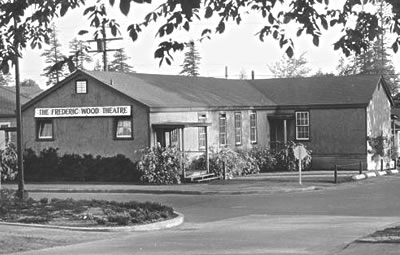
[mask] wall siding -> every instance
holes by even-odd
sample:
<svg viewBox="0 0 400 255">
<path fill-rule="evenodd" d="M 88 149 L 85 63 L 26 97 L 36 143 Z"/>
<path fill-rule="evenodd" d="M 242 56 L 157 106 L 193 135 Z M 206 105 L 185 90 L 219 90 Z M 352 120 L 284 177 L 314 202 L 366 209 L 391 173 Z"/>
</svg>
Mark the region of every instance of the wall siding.
<svg viewBox="0 0 400 255">
<path fill-rule="evenodd" d="M 23 115 L 24 128 L 23 129 L 25 148 L 31 148 L 37 152 L 49 147 L 59 148 L 60 154 L 68 153 L 100 155 L 105 156 L 113 156 L 117 154 L 122 154 L 133 160 L 137 160 L 140 155 L 137 151 L 149 146 L 148 117 L 148 111 L 146 107 L 132 100 L 98 84 L 97 81 L 89 78 L 88 81 L 88 94 L 75 94 L 75 79 L 54 91 L 52 93 L 28 108 L 24 110 Z M 56 118 L 53 120 L 54 130 L 54 141 L 36 141 L 36 124 L 34 116 L 34 109 L 42 107 L 63 107 L 86 106 L 112 106 L 115 105 L 132 105 L 133 127 L 133 140 L 114 140 L 114 117 L 91 117 L 69 118 Z M 77 79 L 87 79 L 87 77 L 77 77 Z"/>
</svg>

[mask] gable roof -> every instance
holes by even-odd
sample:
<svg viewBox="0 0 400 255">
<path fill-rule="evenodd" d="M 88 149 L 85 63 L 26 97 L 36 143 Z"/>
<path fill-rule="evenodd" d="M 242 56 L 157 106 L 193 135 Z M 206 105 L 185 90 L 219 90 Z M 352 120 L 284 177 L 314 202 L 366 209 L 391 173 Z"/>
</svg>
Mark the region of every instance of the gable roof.
<svg viewBox="0 0 400 255">
<path fill-rule="evenodd" d="M 389 99 L 392 103 L 385 81 L 380 76 L 372 75 L 361 75 L 341 77 L 322 77 L 279 79 L 245 80 L 232 80 L 202 77 L 192 77 L 172 75 L 164 75 L 114 72 L 88 71 L 77 70 L 67 78 L 38 96 L 25 105 L 23 109 L 40 100 L 79 75 L 87 75 L 98 81 L 103 85 L 120 93 L 153 109 L 190 108 L 250 107 L 270 107 L 274 108 L 288 106 L 298 106 L 319 107 L 323 106 L 336 107 L 348 107 L 352 106 L 363 107 L 368 105 L 378 84 L 382 84 Z"/>
<path fill-rule="evenodd" d="M 0 86 L 0 116 L 10 116 L 10 117 L 15 115 L 16 100 L 15 87 L 10 87 Z M 20 95 L 21 104 L 23 104 L 27 102 L 41 91 L 40 88 L 32 87 L 20 87 Z"/>
<path fill-rule="evenodd" d="M 276 104 L 285 106 L 308 105 L 306 106 L 327 105 L 368 105 L 377 86 L 381 80 L 381 77 L 376 75 L 354 75 L 354 76 L 324 77 L 294 78 L 259 80 L 248 81 L 263 94 L 272 99 Z M 389 99 L 391 102 L 391 97 L 389 94 L 385 83 L 382 84 Z"/>
</svg>

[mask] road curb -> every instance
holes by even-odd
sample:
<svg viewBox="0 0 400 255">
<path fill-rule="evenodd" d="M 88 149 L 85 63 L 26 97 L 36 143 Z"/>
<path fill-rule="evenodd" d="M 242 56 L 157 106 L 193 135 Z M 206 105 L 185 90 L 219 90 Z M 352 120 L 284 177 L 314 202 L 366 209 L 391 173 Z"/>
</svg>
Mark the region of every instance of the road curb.
<svg viewBox="0 0 400 255">
<path fill-rule="evenodd" d="M 369 178 L 381 176 L 390 175 L 398 174 L 400 170 L 394 169 L 391 170 L 377 171 L 371 171 L 361 174 L 353 175 L 352 178 L 354 180 L 361 180 Z"/>
<path fill-rule="evenodd" d="M 18 223 L 4 222 L 0 222 L 0 225 L 16 226 L 23 227 L 30 227 L 50 229 L 69 230 L 74 231 L 97 232 L 138 232 L 153 231 L 171 228 L 176 227 L 180 225 L 184 222 L 184 214 L 177 212 L 175 212 L 178 216 L 172 219 L 146 224 L 132 226 L 110 227 L 78 227 L 60 226 L 54 225 L 32 224 Z"/>
</svg>

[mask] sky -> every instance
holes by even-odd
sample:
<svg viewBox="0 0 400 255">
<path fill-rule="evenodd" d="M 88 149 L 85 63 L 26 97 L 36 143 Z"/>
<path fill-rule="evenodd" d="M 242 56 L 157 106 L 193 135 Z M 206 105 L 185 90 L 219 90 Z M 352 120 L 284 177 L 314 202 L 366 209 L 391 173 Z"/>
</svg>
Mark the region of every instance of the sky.
<svg viewBox="0 0 400 255">
<path fill-rule="evenodd" d="M 225 67 L 228 66 L 228 78 L 238 79 L 241 72 L 246 74 L 249 79 L 253 70 L 257 79 L 273 78 L 268 66 L 280 60 L 286 50 L 279 48 L 278 42 L 269 37 L 262 43 L 255 34 L 264 26 L 263 20 L 253 15 L 244 16 L 241 25 L 230 24 L 223 34 L 213 34 L 211 40 L 196 41 L 196 47 L 201 55 L 200 72 L 201 76 L 225 78 Z M 173 54 L 174 60 L 171 66 L 164 63 L 160 68 L 158 59 L 154 59 L 154 52 L 160 42 L 171 37 L 161 38 L 156 38 L 155 35 L 158 27 L 161 23 L 146 28 L 144 33 L 139 34 L 139 38 L 135 43 L 130 39 L 126 30 L 128 25 L 142 20 L 145 14 L 154 9 L 157 5 L 132 4 L 130 12 L 127 17 L 121 14 L 117 5 L 109 11 L 109 18 L 115 18 L 119 21 L 121 33 L 118 37 L 124 37 L 119 41 L 111 41 L 107 47 L 112 49 L 123 48 L 130 58 L 128 63 L 133 66 L 135 71 L 141 73 L 168 74 L 175 75 L 179 74 L 183 60 L 184 52 L 177 52 Z M 294 37 L 295 47 L 295 56 L 306 52 L 305 56 L 312 70 L 310 75 L 320 70 L 324 72 L 336 72 L 339 58 L 343 56 L 340 51 L 333 51 L 333 44 L 339 37 L 339 30 L 335 28 L 324 32 L 321 38 L 319 47 L 313 46 L 311 37 L 306 35 L 298 38 Z M 55 24 L 58 31 L 58 38 L 62 46 L 62 52 L 67 55 L 69 51 L 68 46 L 70 41 L 75 37 L 81 40 L 90 40 L 93 30 L 90 30 L 88 18 L 82 15 L 84 7 L 67 13 L 64 17 L 55 19 Z M 21 62 L 21 80 L 32 79 L 45 89 L 46 78 L 41 75 L 45 66 L 44 57 L 39 57 L 43 50 L 34 50 L 27 48 L 23 53 L 23 58 Z M 172 34 L 172 39 L 187 41 L 192 39 L 197 40 L 205 27 L 214 29 L 217 23 L 211 19 L 200 22 L 196 22 L 191 25 L 191 33 L 181 32 Z M 400 55 L 396 54 L 393 58 L 395 65 L 400 66 Z M 91 32 L 84 36 L 78 36 L 79 30 L 88 30 Z M 91 53 L 94 59 L 101 59 L 101 53 Z M 113 52 L 108 52 L 108 59 L 111 59 Z M 341 0 L 334 2 L 339 5 Z M 106 37 L 112 37 L 109 33 Z M 91 69 L 92 65 L 86 68 Z"/>
</svg>

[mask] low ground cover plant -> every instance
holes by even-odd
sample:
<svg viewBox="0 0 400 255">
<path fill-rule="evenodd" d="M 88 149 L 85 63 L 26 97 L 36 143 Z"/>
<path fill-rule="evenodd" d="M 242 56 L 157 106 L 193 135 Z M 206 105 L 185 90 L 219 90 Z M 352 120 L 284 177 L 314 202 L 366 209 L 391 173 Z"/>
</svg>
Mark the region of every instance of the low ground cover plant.
<svg viewBox="0 0 400 255">
<path fill-rule="evenodd" d="M 134 201 L 126 202 L 120 202 L 101 200 L 84 200 L 62 199 L 51 199 L 43 198 L 38 201 L 31 198 L 24 201 L 15 198 L 13 191 L 7 190 L 2 190 L 0 201 L 0 221 L 38 224 L 47 224 L 73 226 L 127 226 L 148 223 L 177 217 L 173 208 L 158 203 L 146 202 L 143 203 Z"/>
</svg>

